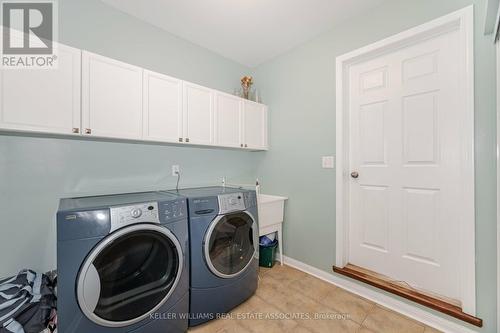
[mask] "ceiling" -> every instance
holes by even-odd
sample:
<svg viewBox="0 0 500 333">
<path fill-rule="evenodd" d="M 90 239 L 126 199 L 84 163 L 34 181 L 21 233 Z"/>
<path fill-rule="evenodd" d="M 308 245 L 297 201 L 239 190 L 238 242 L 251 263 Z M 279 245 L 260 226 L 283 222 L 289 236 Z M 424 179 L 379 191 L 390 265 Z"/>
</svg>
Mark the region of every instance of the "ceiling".
<svg viewBox="0 0 500 333">
<path fill-rule="evenodd" d="M 344 20 L 377 6 L 386 0 L 141 0 L 101 0 L 109 5 L 189 41 L 249 67 L 254 67 L 275 57 L 295 47 Z"/>
</svg>

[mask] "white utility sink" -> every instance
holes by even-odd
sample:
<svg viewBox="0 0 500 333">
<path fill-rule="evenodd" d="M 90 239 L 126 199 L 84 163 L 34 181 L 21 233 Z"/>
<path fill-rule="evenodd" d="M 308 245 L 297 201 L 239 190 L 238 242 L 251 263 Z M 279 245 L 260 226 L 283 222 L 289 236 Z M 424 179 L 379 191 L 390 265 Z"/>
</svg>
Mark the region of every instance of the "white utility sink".
<svg viewBox="0 0 500 333">
<path fill-rule="evenodd" d="M 259 202 L 264 203 L 279 201 L 283 201 L 289 199 L 286 197 L 279 196 L 264 194 L 259 194 Z"/>
<path fill-rule="evenodd" d="M 261 230 L 266 227 L 278 223 L 282 223 L 284 219 L 284 203 L 287 198 L 285 197 L 263 194 L 259 194 L 258 198 L 259 218 L 259 224 Z"/>
<path fill-rule="evenodd" d="M 284 203 L 288 198 L 286 197 L 263 194 L 258 194 L 259 229 L 259 235 L 261 236 L 276 232 L 279 244 L 280 264 L 283 265 L 282 226 L 284 219 Z"/>
</svg>

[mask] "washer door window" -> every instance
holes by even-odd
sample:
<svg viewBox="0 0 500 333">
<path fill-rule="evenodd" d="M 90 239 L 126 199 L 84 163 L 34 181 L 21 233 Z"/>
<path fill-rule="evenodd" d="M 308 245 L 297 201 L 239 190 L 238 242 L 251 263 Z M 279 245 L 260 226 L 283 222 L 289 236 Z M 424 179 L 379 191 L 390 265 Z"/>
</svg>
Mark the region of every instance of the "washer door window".
<svg viewBox="0 0 500 333">
<path fill-rule="evenodd" d="M 257 230 L 257 226 L 254 220 L 248 213 L 242 212 L 218 216 L 210 225 L 205 238 L 205 256 L 208 266 L 213 273 L 219 277 L 228 278 L 234 277 L 244 271 L 251 262 L 256 250 L 255 237 Z"/>
<path fill-rule="evenodd" d="M 89 319 L 102 326 L 117 327 L 126 326 L 140 321 L 159 308 L 168 298 L 175 288 L 182 272 L 182 251 L 179 243 L 173 234 L 165 228 L 156 225 L 144 224 L 121 229 L 101 241 L 88 257 L 83 265 L 78 278 L 77 293 L 79 303 L 82 310 Z"/>
</svg>

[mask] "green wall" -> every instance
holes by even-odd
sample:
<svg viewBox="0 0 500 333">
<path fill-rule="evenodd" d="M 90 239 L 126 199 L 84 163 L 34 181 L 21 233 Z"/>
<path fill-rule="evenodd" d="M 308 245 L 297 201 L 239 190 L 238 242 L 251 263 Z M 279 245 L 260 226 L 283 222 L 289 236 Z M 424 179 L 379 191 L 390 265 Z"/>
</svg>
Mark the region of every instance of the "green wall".
<svg viewBox="0 0 500 333">
<path fill-rule="evenodd" d="M 178 78 L 231 93 L 240 85 L 239 78 L 248 73 L 248 68 L 182 39 L 115 9 L 98 0 L 58 0 L 59 8 L 59 41 L 68 45 L 104 55 Z"/>
<path fill-rule="evenodd" d="M 3 133 L 0 137 L 0 219 L 0 277 L 12 274 L 24 266 L 43 271 L 56 268 L 56 241 L 55 214 L 60 197 L 174 188 L 176 178 L 171 176 L 171 164 L 180 164 L 182 174 L 181 186 L 219 184 L 223 176 L 233 181 L 253 182 L 262 154 L 224 149 L 190 148 L 132 142 L 78 140 L 66 138 L 52 138 L 44 136 L 14 135 Z M 249 69 L 176 37 L 94 0 L 59 0 L 59 40 L 68 45 L 92 51 L 153 70 L 214 88 L 229 92 L 239 85 L 239 77 L 248 73 Z"/>
<path fill-rule="evenodd" d="M 378 8 L 338 26 L 295 49 L 255 69 L 255 81 L 264 93 L 270 109 L 270 139 L 271 150 L 267 152 L 259 168 L 259 174 L 263 184 L 263 191 L 288 196 L 284 229 L 284 251 L 286 255 L 330 273 L 335 257 L 335 170 L 321 168 L 321 155 L 335 155 L 335 58 L 340 55 L 464 7 L 472 3 L 475 5 L 475 65 L 476 199 L 477 307 L 478 316 L 484 319 L 485 325 L 481 332 L 496 332 L 496 179 L 495 52 L 490 36 L 483 36 L 483 26 L 486 1 L 456 0 L 391 0 Z"/>
</svg>

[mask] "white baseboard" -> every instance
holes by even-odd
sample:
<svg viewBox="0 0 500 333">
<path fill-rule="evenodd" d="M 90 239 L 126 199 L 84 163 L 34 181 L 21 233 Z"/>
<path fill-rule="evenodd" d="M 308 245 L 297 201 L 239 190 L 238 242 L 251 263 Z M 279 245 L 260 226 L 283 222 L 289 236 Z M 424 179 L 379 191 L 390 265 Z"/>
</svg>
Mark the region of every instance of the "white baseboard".
<svg viewBox="0 0 500 333">
<path fill-rule="evenodd" d="M 421 309 L 420 308 L 374 290 L 345 278 L 324 271 L 289 257 L 283 255 L 285 264 L 300 270 L 339 287 L 372 301 L 401 314 L 418 321 L 443 332 L 448 333 L 478 333 L 476 331 Z"/>
</svg>

